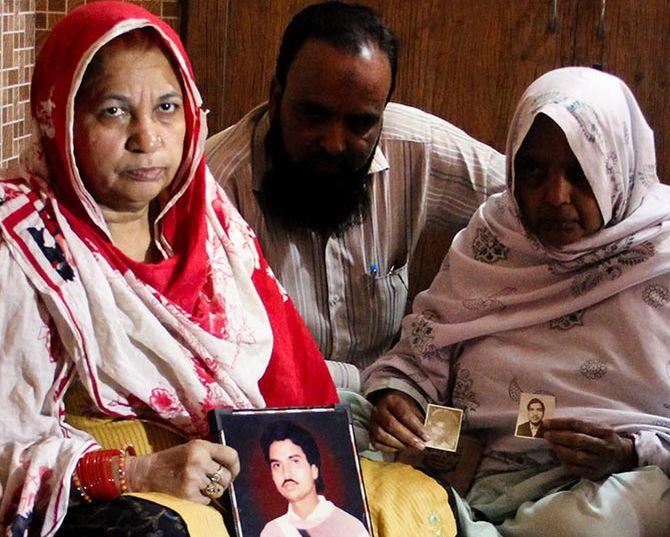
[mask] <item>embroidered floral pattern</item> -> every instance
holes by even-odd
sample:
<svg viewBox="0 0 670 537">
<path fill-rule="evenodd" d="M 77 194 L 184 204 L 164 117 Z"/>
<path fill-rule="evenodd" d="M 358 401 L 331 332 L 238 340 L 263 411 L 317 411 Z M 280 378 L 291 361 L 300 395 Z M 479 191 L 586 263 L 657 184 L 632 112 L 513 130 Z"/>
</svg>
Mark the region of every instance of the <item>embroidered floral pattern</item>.
<svg viewBox="0 0 670 537">
<path fill-rule="evenodd" d="M 165 388 L 154 388 L 151 393 L 150 402 L 151 407 L 157 412 L 163 416 L 168 416 L 183 412 L 184 409 L 178 398 L 172 391 Z"/>
<path fill-rule="evenodd" d="M 577 326 L 584 326 L 583 319 L 585 310 L 582 309 L 550 321 L 549 324 L 550 329 L 558 330 L 562 331 L 566 331 Z"/>
<path fill-rule="evenodd" d="M 413 349 L 419 354 L 423 354 L 435 350 L 433 343 L 434 340 L 433 329 L 431 321 L 434 316 L 433 312 L 426 311 L 417 316 L 412 323 L 410 342 Z"/>
<path fill-rule="evenodd" d="M 534 98 L 531 113 L 534 115 L 547 104 L 558 104 L 564 107 L 575 119 L 579 125 L 582 133 L 588 142 L 600 144 L 602 136 L 597 126 L 596 113 L 589 104 L 582 101 L 572 99 L 558 91 L 550 91 L 538 95 Z"/>
<path fill-rule="evenodd" d="M 492 264 L 498 261 L 507 259 L 508 252 L 508 248 L 498 241 L 497 238 L 487 229 L 482 227 L 477 229 L 477 234 L 473 242 L 472 247 L 475 259 L 483 263 Z"/>
<path fill-rule="evenodd" d="M 452 398 L 454 406 L 463 410 L 463 424 L 464 428 L 468 426 L 469 422 L 469 413 L 475 411 L 480 406 L 476 394 L 473 389 L 473 378 L 470 370 L 456 365 L 454 373 L 456 378 L 452 394 Z"/>
<path fill-rule="evenodd" d="M 507 287 L 490 296 L 482 298 L 470 298 L 463 301 L 462 304 L 466 309 L 480 313 L 490 313 L 494 311 L 501 310 L 506 307 L 504 303 L 496 297 L 507 295 L 517 290 L 515 288 Z"/>
<path fill-rule="evenodd" d="M 99 502 L 91 504 L 82 505 L 69 509 L 63 527 L 62 535 L 143 535 L 147 537 L 182 536 L 190 535 L 183 520 L 175 511 L 145 499 L 125 495 L 113 502 Z"/>
<path fill-rule="evenodd" d="M 508 389 L 508 393 L 511 399 L 517 402 L 520 400 L 520 396 L 523 390 L 521 388 L 517 378 L 515 376 L 510 382 Z"/>
<path fill-rule="evenodd" d="M 579 125 L 582 133 L 588 142 L 600 145 L 602 138 L 602 134 L 598 128 L 598 124 L 596 118 L 596 113 L 590 105 L 581 101 L 575 100 L 566 105 L 565 108 L 576 120 Z"/>
<path fill-rule="evenodd" d="M 635 246 L 631 246 L 634 236 L 601 248 L 590 254 L 585 255 L 571 262 L 550 265 L 549 270 L 555 274 L 570 272 L 578 272 L 571 284 L 571 291 L 573 296 L 581 296 L 592 290 L 602 282 L 619 278 L 626 269 L 644 262 L 648 260 L 655 255 L 655 249 L 653 243 L 645 242 Z"/>
<path fill-rule="evenodd" d="M 650 284 L 644 290 L 642 296 L 644 302 L 648 305 L 654 308 L 659 309 L 665 306 L 670 300 L 670 290 L 668 287 L 656 284 Z"/>
<path fill-rule="evenodd" d="M 40 249 L 51 265 L 54 270 L 66 281 L 74 280 L 75 275 L 72 267 L 67 260 L 64 252 L 59 244 L 51 235 L 47 233 L 47 237 L 53 240 L 53 244 L 47 244 L 45 237 L 45 228 L 38 229 L 30 226 L 27 230 L 35 241 Z"/>
<path fill-rule="evenodd" d="M 586 378 L 590 380 L 597 380 L 603 378 L 607 374 L 608 370 L 608 366 L 606 362 L 596 359 L 587 359 L 580 367 L 580 374 Z"/>
</svg>

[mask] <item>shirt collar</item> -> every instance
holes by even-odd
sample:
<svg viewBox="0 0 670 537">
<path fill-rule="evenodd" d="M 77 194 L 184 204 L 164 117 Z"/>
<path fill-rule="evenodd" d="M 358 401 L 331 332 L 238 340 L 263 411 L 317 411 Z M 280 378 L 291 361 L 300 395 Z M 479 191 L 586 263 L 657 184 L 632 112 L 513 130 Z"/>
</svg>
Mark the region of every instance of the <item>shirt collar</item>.
<svg viewBox="0 0 670 537">
<path fill-rule="evenodd" d="M 269 114 L 267 108 L 257 123 L 252 134 L 252 189 L 257 192 L 262 192 L 262 186 L 263 180 L 268 164 L 268 158 L 265 146 L 265 139 L 269 130 L 270 124 Z M 390 167 L 388 162 L 380 146 L 379 142 L 376 147 L 372 161 L 369 168 L 368 174 L 374 174 L 385 170 Z"/>
<path fill-rule="evenodd" d="M 326 519 L 332 512 L 334 508 L 334 504 L 326 499 L 323 495 L 318 495 L 318 503 L 314 510 L 304 519 L 300 518 L 293 510 L 291 504 L 289 504 L 287 514 L 288 519 L 295 523 L 318 523 Z"/>
</svg>

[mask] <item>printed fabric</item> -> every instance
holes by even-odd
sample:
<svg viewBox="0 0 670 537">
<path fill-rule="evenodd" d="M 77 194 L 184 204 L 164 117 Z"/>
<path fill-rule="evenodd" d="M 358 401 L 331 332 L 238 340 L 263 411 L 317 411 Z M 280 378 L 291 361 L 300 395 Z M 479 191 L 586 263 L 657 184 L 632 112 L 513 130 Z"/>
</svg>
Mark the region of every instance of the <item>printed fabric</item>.
<svg viewBox="0 0 670 537">
<path fill-rule="evenodd" d="M 640 465 L 656 465 L 670 474 L 670 362 L 667 357 L 670 341 L 670 188 L 657 182 L 653 136 L 630 90 L 618 78 L 586 68 L 563 68 L 542 76 L 526 90 L 514 115 L 507 142 L 507 190 L 484 202 L 466 229 L 458 235 L 430 289 L 417 297 L 412 312 L 403 322 L 403 335 L 397 346 L 365 372 L 365 393 L 387 388 L 402 390 L 420 403 L 441 402 L 464 408 L 464 428 L 479 431 L 488 444 L 480 471 L 503 471 L 558 464 L 545 441 L 514 438 L 521 392 L 546 393 L 556 396 L 556 414 L 604 423 L 633 436 Z M 546 247 L 524 229 L 514 195 L 514 157 L 538 113 L 547 115 L 562 129 L 593 190 L 605 224 L 602 230 L 558 250 Z"/>
<path fill-rule="evenodd" d="M 63 396 L 73 380 L 78 377 L 92 402 L 91 414 L 100 413 L 117 418 L 153 420 L 169 426 L 190 438 L 207 434 L 206 412 L 213 407 L 236 408 L 332 404 L 338 400 L 324 361 L 292 305 L 265 262 L 254 235 L 210 175 L 203 158 L 206 125 L 200 97 L 183 47 L 173 29 L 143 9 L 125 2 L 98 2 L 76 9 L 52 30 L 36 62 L 31 96 L 36 132 L 20 166 L 0 179 L 0 342 L 0 398 L 6 405 L 0 419 L 0 525 L 13 535 L 23 535 L 25 531 L 53 535 L 65 515 L 70 495 L 70 477 L 80 456 L 99 447 L 89 435 L 64 423 Z M 75 95 L 92 56 L 110 40 L 128 31 L 148 27 L 157 32 L 174 58 L 182 84 L 187 131 L 182 164 L 155 221 L 155 240 L 164 260 L 154 264 L 134 263 L 113 245 L 101 211 L 85 187 L 75 162 L 72 140 Z"/>
<path fill-rule="evenodd" d="M 410 275 L 421 274 L 413 265 L 417 245 L 424 230 L 450 237 L 464 226 L 486 197 L 504 188 L 504 156 L 471 137 L 447 121 L 412 107 L 390 102 L 384 110 L 382 131 L 370 168 L 370 210 L 362 223 L 346 230 L 342 236 L 326 236 L 312 231 L 300 230 L 287 231 L 262 205 L 263 178 L 268 168 L 265 140 L 270 124 L 267 103 L 255 108 L 235 125 L 211 137 L 206 143 L 207 159 L 214 176 L 226 190 L 232 202 L 257 234 L 270 264 L 296 306 L 325 357 L 330 360 L 352 364 L 362 369 L 389 350 L 396 341 L 408 304 Z"/>
</svg>

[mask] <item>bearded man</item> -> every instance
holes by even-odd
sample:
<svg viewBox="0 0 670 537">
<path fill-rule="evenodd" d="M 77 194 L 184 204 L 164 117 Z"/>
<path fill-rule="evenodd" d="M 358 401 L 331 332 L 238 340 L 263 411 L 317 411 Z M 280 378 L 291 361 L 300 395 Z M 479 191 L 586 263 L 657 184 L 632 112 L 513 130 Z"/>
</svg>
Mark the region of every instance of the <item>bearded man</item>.
<svg viewBox="0 0 670 537">
<path fill-rule="evenodd" d="M 397 337 L 408 300 L 408 267 L 423 229 L 431 225 L 451 233 L 464 226 L 481 202 L 504 185 L 504 157 L 445 121 L 416 109 L 389 102 L 394 90 L 397 67 L 396 39 L 370 8 L 327 1 L 307 7 L 295 16 L 284 32 L 268 102 L 249 112 L 239 123 L 208 139 L 207 157 L 210 168 L 258 236 L 269 263 L 288 292 L 327 359 L 365 367 L 388 349 Z M 350 388 L 357 388 L 357 375 L 352 376 Z"/>
</svg>

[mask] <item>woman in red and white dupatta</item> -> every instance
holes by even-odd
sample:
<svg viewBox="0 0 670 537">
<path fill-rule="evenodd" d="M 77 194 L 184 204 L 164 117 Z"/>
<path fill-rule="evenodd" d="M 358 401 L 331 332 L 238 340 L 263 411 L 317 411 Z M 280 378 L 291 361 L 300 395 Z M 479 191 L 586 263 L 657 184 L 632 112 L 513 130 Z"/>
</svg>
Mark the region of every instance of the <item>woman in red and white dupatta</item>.
<svg viewBox="0 0 670 537">
<path fill-rule="evenodd" d="M 213 407 L 247 408 L 251 407 L 335 404 L 337 397 L 323 359 L 293 307 L 266 264 L 254 236 L 209 173 L 202 155 L 207 126 L 192 71 L 180 40 L 169 26 L 136 5 L 114 2 L 97 2 L 74 10 L 53 30 L 36 63 L 30 104 L 38 132 L 20 167 L 3 175 L 0 185 L 0 395 L 4 406 L 0 418 L 0 523 L 10 535 L 22 535 L 28 529 L 49 536 L 62 524 L 71 496 L 71 477 L 81 457 L 101 448 L 91 435 L 66 423 L 64 397 L 75 382 L 81 383 L 94 412 L 120 419 L 153 421 L 173 428 L 187 438 L 201 438 L 207 434 L 206 412 Z M 87 131 L 78 125 L 79 103 L 74 101 L 93 57 L 116 37 L 143 28 L 157 35 L 161 50 L 171 64 L 176 89 L 158 102 L 161 115 L 182 108 L 183 146 L 178 168 L 159 195 L 146 202 L 145 233 L 150 239 L 143 256 L 136 256 L 137 241 L 127 235 L 119 248 L 118 222 L 109 223 L 111 200 L 101 199 L 80 164 L 107 169 L 115 154 L 91 154 L 77 146 Z M 102 112 L 110 117 L 123 113 L 132 116 L 125 130 L 137 139 L 124 157 L 139 162 L 124 180 L 153 181 L 164 169 L 150 158 L 170 158 L 163 144 L 172 134 L 168 123 L 155 127 L 152 116 L 135 115 L 132 87 L 128 95 L 115 96 Z M 235 463 L 217 459 L 221 446 L 196 441 L 211 467 Z"/>
</svg>

